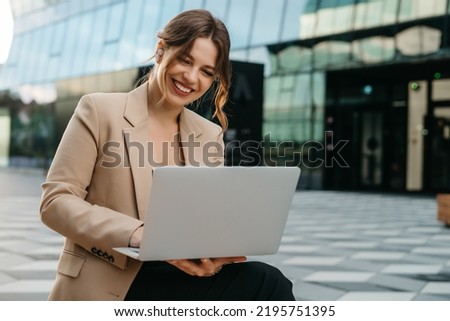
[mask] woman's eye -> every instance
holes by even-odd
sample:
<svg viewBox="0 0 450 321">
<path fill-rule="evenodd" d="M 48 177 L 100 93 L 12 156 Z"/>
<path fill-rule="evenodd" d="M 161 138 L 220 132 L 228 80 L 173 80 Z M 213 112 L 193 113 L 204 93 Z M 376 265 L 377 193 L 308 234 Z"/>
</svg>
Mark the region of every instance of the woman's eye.
<svg viewBox="0 0 450 321">
<path fill-rule="evenodd" d="M 181 58 L 179 59 L 183 64 L 190 65 L 191 64 L 190 60 L 186 58 Z"/>
<path fill-rule="evenodd" d="M 208 77 L 212 77 L 210 78 L 214 77 L 214 73 L 208 70 L 204 70 L 203 73 Z"/>
</svg>

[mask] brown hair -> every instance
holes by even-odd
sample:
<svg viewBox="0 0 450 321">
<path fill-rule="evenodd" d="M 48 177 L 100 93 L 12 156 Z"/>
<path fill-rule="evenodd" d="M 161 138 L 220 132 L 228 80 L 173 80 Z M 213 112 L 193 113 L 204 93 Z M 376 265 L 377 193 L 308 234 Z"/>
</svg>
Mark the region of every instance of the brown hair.
<svg viewBox="0 0 450 321">
<path fill-rule="evenodd" d="M 209 11 L 197 9 L 183 12 L 174 17 L 157 35 L 164 43 L 167 47 L 178 47 L 176 53 L 167 64 L 167 67 L 173 65 L 178 57 L 188 54 L 191 50 L 196 39 L 201 37 L 211 39 L 216 46 L 218 51 L 218 55 L 216 65 L 216 80 L 212 87 L 215 89 L 213 100 L 214 101 L 215 109 L 213 116 L 217 118 L 224 132 L 228 126 L 227 117 L 223 110 L 228 98 L 228 93 L 231 82 L 231 66 L 229 58 L 230 44 L 230 38 L 227 29 L 222 21 L 212 15 Z M 146 76 L 151 77 L 151 72 Z M 167 73 L 167 69 L 162 72 Z M 163 84 L 164 89 L 166 84 Z"/>
</svg>

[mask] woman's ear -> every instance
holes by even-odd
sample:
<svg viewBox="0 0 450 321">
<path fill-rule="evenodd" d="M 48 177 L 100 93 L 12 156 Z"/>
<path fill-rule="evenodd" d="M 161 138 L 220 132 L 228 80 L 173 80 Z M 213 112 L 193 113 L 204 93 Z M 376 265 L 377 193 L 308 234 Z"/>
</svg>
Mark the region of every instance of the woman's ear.
<svg viewBox="0 0 450 321">
<path fill-rule="evenodd" d="M 164 54 L 164 49 L 161 47 L 159 47 L 156 52 L 155 57 L 156 62 L 159 64 L 161 61 Z"/>
<path fill-rule="evenodd" d="M 160 63 L 162 58 L 164 54 L 165 43 L 161 38 L 157 43 L 155 57 L 156 62 L 159 63 Z"/>
</svg>

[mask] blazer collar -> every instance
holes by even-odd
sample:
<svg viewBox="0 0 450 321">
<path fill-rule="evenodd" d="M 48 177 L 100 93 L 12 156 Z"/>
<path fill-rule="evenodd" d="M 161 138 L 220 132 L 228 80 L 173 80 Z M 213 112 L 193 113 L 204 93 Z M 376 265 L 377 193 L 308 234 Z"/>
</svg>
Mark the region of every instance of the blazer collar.
<svg viewBox="0 0 450 321">
<path fill-rule="evenodd" d="M 148 111 L 147 107 L 148 101 L 148 96 L 147 92 L 148 82 L 146 82 L 128 93 L 128 97 L 124 112 L 124 118 L 134 127 L 140 124 L 148 119 Z"/>
</svg>

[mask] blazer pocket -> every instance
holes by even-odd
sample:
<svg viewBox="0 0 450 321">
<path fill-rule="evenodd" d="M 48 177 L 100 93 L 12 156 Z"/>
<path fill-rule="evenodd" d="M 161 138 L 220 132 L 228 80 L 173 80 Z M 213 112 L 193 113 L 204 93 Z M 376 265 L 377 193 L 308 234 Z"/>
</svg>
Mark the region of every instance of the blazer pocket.
<svg viewBox="0 0 450 321">
<path fill-rule="evenodd" d="M 57 269 L 58 272 L 65 275 L 75 278 L 78 276 L 80 271 L 86 260 L 86 257 L 75 253 L 64 250 L 62 253 Z"/>
</svg>

